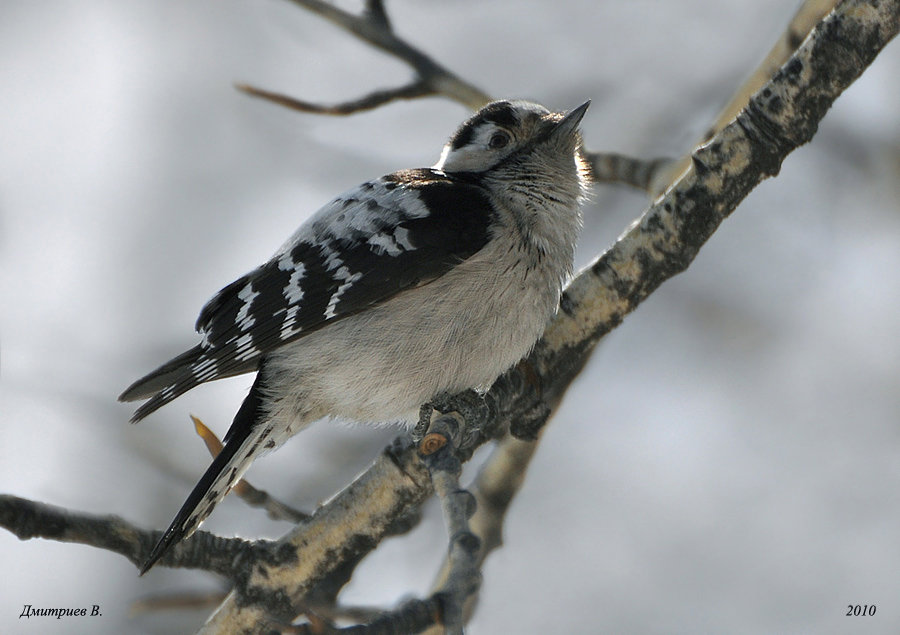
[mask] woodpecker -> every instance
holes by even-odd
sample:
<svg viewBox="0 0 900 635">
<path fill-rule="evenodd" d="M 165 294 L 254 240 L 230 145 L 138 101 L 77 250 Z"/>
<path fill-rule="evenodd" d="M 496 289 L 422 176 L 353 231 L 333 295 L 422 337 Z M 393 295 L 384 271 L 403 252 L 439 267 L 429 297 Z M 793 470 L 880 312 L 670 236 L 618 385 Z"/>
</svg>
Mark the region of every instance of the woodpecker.
<svg viewBox="0 0 900 635">
<path fill-rule="evenodd" d="M 277 447 L 316 420 L 330 418 L 355 421 L 416 423 L 419 406 L 441 393 L 488 389 L 495 379 L 529 352 L 558 308 L 562 286 L 570 275 L 589 173 L 578 129 L 590 101 L 564 114 L 527 101 L 495 101 L 478 110 L 454 132 L 434 167 L 403 170 L 360 184 L 321 208 L 264 264 L 220 290 L 203 307 L 195 326 L 201 342 L 132 384 L 118 399 L 124 401 L 146 400 L 131 417 L 135 423 L 199 384 L 254 371 L 257 377 L 224 438 L 224 448 L 208 468 L 142 567 L 143 575 L 176 543 L 192 534 L 258 456 Z"/>
</svg>

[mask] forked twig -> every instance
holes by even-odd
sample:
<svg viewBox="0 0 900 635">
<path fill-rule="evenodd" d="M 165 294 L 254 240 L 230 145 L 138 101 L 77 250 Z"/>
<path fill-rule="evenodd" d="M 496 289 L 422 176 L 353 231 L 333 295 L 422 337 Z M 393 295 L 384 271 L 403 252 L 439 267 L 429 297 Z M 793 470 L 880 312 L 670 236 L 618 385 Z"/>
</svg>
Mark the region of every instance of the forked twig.
<svg viewBox="0 0 900 635">
<path fill-rule="evenodd" d="M 323 105 L 297 99 L 244 84 L 236 85 L 239 89 L 250 95 L 272 101 L 286 107 L 304 112 L 320 114 L 345 115 L 372 109 L 399 99 L 411 99 L 432 96 L 443 96 L 475 110 L 491 101 L 490 96 L 470 83 L 463 80 L 417 48 L 395 34 L 381 0 L 368 0 L 361 15 L 355 15 L 321 0 L 289 0 L 295 4 L 317 14 L 349 32 L 360 39 L 409 65 L 415 72 L 416 78 L 410 83 L 399 88 L 378 90 L 361 98 L 334 105 Z"/>
<path fill-rule="evenodd" d="M 321 0 L 289 0 L 295 4 L 325 18 L 362 40 L 409 65 L 415 72 L 415 80 L 400 87 L 376 90 L 359 98 L 335 104 L 321 104 L 293 97 L 279 92 L 267 90 L 244 83 L 236 83 L 235 87 L 249 96 L 260 98 L 296 111 L 312 114 L 343 116 L 371 110 L 399 100 L 409 100 L 435 96 L 445 97 L 475 110 L 490 102 L 491 96 L 448 70 L 395 33 L 381 0 L 368 0 L 362 15 L 355 15 Z M 675 162 L 667 158 L 644 160 L 627 157 L 616 153 L 586 152 L 591 167 L 593 180 L 598 183 L 622 183 L 649 192 L 658 175 Z"/>
</svg>

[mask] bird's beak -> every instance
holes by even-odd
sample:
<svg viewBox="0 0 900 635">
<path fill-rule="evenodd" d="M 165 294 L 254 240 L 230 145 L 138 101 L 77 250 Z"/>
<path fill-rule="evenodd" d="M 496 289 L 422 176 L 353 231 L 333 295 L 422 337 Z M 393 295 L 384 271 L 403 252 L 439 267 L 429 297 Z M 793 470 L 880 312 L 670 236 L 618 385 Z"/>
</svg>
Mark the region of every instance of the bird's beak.
<svg viewBox="0 0 900 635">
<path fill-rule="evenodd" d="M 565 114 L 563 118 L 551 129 L 554 136 L 564 136 L 574 134 L 590 105 L 592 100 L 588 100 L 581 105 Z"/>
</svg>

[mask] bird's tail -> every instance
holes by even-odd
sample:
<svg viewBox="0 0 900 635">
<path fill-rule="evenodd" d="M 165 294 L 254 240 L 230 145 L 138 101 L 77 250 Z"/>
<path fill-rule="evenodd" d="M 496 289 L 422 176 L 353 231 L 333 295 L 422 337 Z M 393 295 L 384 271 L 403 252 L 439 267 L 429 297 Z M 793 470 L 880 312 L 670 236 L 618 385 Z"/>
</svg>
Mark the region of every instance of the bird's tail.
<svg viewBox="0 0 900 635">
<path fill-rule="evenodd" d="M 131 422 L 135 423 L 195 387 L 205 382 L 246 373 L 258 370 L 259 359 L 222 363 L 216 356 L 201 345 L 197 346 L 181 354 L 135 382 L 120 395 L 118 400 L 124 402 L 148 399 L 145 403 L 138 407 L 131 418 Z"/>
<path fill-rule="evenodd" d="M 142 568 L 141 575 L 147 572 L 171 547 L 192 534 L 238 481 L 253 461 L 264 449 L 266 440 L 272 433 L 272 427 L 263 424 L 262 396 L 260 390 L 260 378 L 263 373 L 259 373 L 253 386 L 238 412 L 226 436 L 223 449 L 216 457 L 192 491 L 172 522 L 155 546 Z"/>
<path fill-rule="evenodd" d="M 198 345 L 173 359 L 136 381 L 119 396 L 118 401 L 127 402 L 148 399 L 148 401 L 140 406 L 130 420 L 135 423 L 159 408 L 202 382 L 198 380 L 198 371 L 206 358 L 202 347 Z"/>
</svg>

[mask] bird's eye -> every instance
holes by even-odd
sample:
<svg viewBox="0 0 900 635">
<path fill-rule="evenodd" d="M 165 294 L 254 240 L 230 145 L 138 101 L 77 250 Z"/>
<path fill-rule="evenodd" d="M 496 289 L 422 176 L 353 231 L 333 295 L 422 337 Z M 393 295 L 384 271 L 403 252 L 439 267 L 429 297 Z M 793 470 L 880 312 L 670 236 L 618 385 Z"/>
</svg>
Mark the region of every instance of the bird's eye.
<svg viewBox="0 0 900 635">
<path fill-rule="evenodd" d="M 504 132 L 496 132 L 491 138 L 489 142 L 489 147 L 492 149 L 499 149 L 507 146 L 510 140 L 510 136 Z"/>
</svg>

